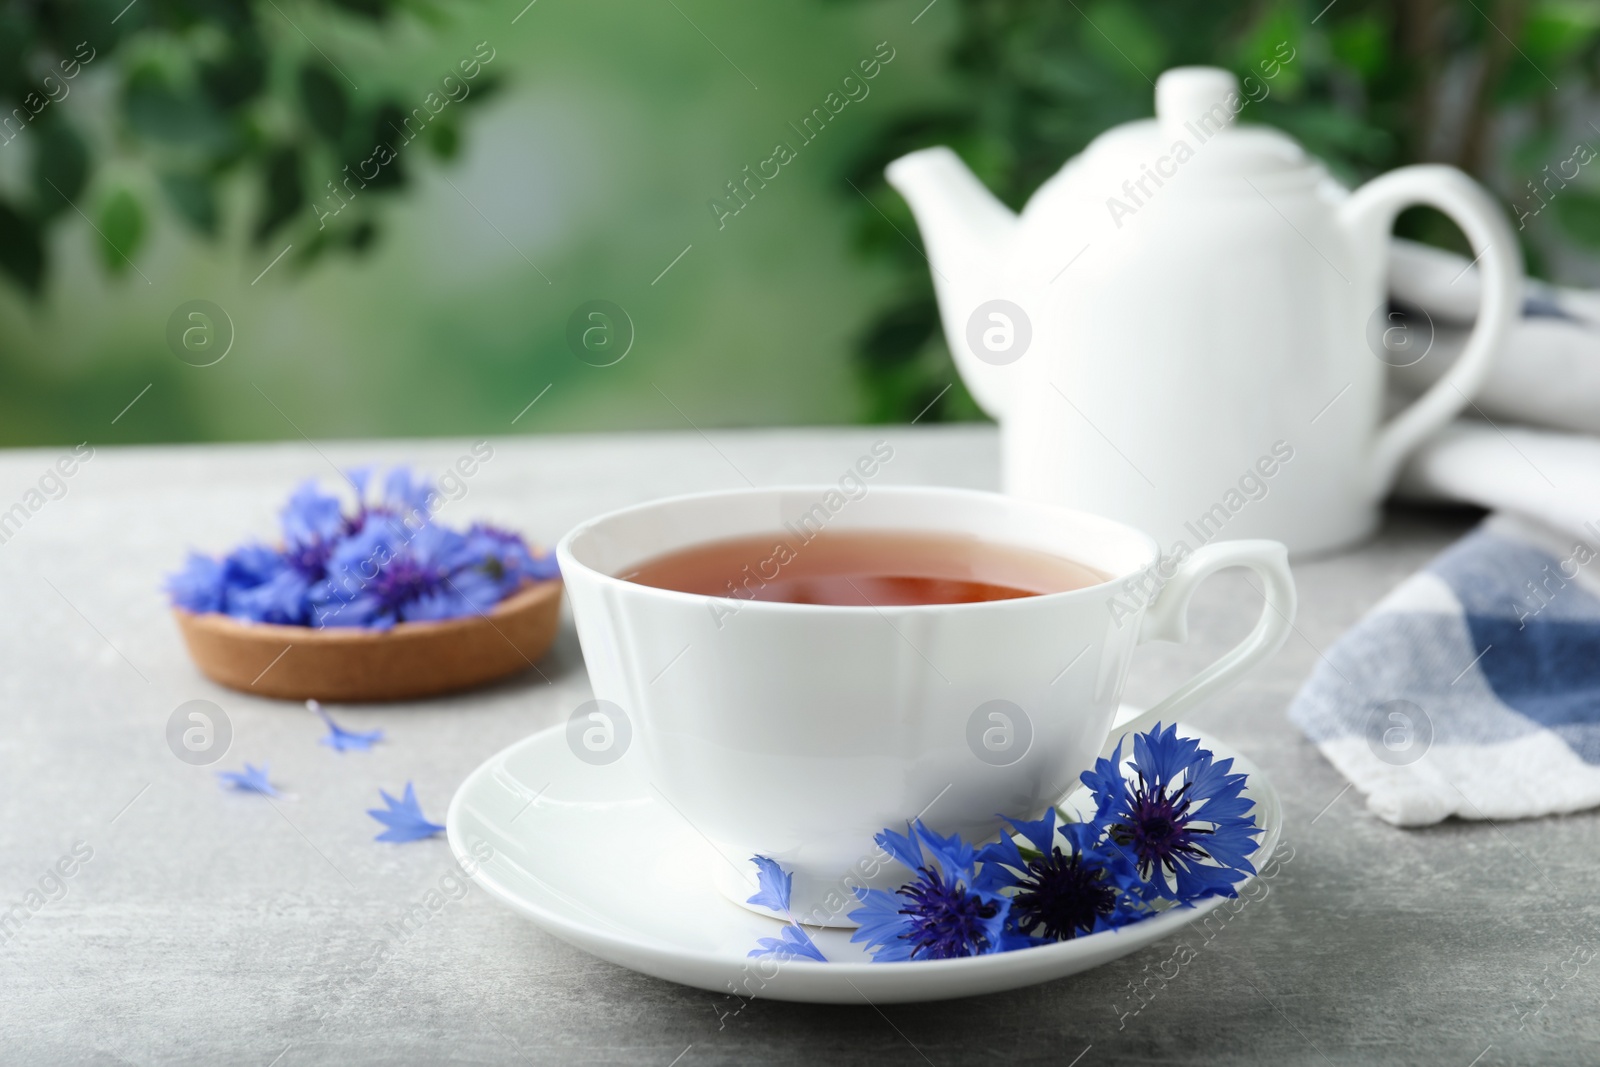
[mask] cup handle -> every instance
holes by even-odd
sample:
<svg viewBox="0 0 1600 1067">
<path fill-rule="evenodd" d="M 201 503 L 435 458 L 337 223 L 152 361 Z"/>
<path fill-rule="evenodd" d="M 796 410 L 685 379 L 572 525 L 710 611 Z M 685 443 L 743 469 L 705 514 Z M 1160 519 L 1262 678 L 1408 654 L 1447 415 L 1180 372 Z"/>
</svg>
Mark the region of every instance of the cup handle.
<svg viewBox="0 0 1600 1067">
<path fill-rule="evenodd" d="M 1340 218 L 1355 243 L 1357 255 L 1369 262 L 1385 262 L 1391 225 L 1401 208 L 1424 203 L 1442 210 L 1463 230 L 1482 266 L 1482 303 L 1473 330 L 1459 357 L 1444 376 L 1379 430 L 1371 448 L 1368 486 L 1374 500 L 1386 496 L 1407 454 L 1466 407 L 1486 380 L 1496 355 L 1503 351 L 1507 332 L 1520 314 L 1522 282 L 1521 251 L 1500 207 L 1469 176 L 1450 166 L 1426 164 L 1401 168 L 1372 180 L 1354 192 L 1340 208 Z"/>
<path fill-rule="evenodd" d="M 1138 642 L 1157 640 L 1184 642 L 1188 638 L 1187 610 L 1194 591 L 1207 577 L 1220 570 L 1241 565 L 1261 577 L 1265 592 L 1263 609 L 1253 629 L 1239 644 L 1146 711 L 1116 725 L 1104 748 L 1107 754 L 1121 736 L 1148 730 L 1158 722 L 1171 723 L 1179 713 L 1228 687 L 1280 648 L 1292 628 L 1297 599 L 1285 545 L 1271 540 L 1237 540 L 1204 545 L 1185 559 L 1145 611 Z"/>
</svg>

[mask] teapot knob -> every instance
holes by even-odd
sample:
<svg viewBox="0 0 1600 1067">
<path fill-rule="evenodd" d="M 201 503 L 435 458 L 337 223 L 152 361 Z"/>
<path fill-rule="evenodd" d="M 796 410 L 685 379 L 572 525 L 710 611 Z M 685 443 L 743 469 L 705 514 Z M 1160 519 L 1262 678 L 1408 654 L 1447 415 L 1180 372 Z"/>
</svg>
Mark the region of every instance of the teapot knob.
<svg viewBox="0 0 1600 1067">
<path fill-rule="evenodd" d="M 1168 69 L 1158 77 L 1155 93 L 1156 115 L 1164 130 L 1174 137 L 1180 136 L 1186 122 L 1213 132 L 1233 123 L 1239 95 L 1239 84 L 1235 75 L 1227 70 L 1211 67 L 1192 66 Z M 1227 102 L 1232 97 L 1233 107 Z"/>
</svg>

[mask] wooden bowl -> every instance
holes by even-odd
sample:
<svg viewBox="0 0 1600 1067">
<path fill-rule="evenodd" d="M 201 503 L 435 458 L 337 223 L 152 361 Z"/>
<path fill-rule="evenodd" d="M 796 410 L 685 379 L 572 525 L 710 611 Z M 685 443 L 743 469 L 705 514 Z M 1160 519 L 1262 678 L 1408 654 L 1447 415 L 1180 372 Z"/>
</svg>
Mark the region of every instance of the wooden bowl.
<svg viewBox="0 0 1600 1067">
<path fill-rule="evenodd" d="M 379 701 L 412 699 L 469 688 L 525 670 L 548 651 L 558 631 L 562 583 L 554 579 L 532 584 L 501 601 L 486 614 L 434 622 L 401 623 L 386 632 L 349 628 L 318 628 L 244 622 L 220 613 L 197 614 L 174 608 L 177 622 L 194 663 L 211 680 L 238 690 L 270 697 L 332 701 Z"/>
</svg>

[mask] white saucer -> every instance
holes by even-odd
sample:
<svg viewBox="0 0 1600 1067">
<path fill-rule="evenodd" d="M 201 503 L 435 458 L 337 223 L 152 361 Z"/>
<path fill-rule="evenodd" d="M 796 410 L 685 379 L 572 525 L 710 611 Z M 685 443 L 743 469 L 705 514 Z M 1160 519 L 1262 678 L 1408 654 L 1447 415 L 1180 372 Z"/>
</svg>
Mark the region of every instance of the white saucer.
<svg viewBox="0 0 1600 1067">
<path fill-rule="evenodd" d="M 1134 952 L 1175 932 L 1226 901 L 1218 897 L 1122 928 L 1043 947 L 964 959 L 872 964 L 862 946 L 850 943 L 848 930 L 807 930 L 830 963 L 747 958 L 759 938 L 778 936 L 782 924 L 730 903 L 713 885 L 713 847 L 670 806 L 647 780 L 644 756 L 635 748 L 610 765 L 596 766 L 580 761 L 568 747 L 564 727 L 536 733 L 496 755 L 467 778 L 452 800 L 446 822 L 450 846 L 464 864 L 478 863 L 477 883 L 551 933 L 601 958 L 661 978 L 722 993 L 791 1001 L 852 1004 L 939 1000 L 1008 990 L 1070 975 Z M 1250 776 L 1247 790 L 1264 833 L 1252 859 L 1258 870 L 1277 844 L 1283 823 L 1280 799 L 1259 768 L 1224 743 L 1180 724 L 1178 734 L 1195 738 Z M 493 855 L 480 860 L 486 842 Z"/>
</svg>

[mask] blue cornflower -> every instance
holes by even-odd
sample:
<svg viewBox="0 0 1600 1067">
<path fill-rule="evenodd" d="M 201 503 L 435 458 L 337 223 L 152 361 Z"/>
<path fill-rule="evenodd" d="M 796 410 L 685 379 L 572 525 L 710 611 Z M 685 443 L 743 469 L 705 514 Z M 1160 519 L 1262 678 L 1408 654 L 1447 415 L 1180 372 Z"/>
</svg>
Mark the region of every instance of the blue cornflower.
<svg viewBox="0 0 1600 1067">
<path fill-rule="evenodd" d="M 1002 865 L 1014 871 L 1009 930 L 1037 945 L 1122 926 L 1144 917 L 1149 911 L 1138 906 L 1137 892 L 1140 882 L 1136 867 L 1127 854 L 1106 840 L 1099 824 L 1067 822 L 1057 826 L 1057 812 L 1052 808 L 1039 820 L 1007 820 L 1028 844 L 1020 848 L 1010 833 L 979 851 L 979 862 Z"/>
<path fill-rule="evenodd" d="M 326 578 L 328 562 L 335 548 L 349 530 L 338 497 L 320 492 L 314 482 L 308 480 L 297 487 L 280 513 L 283 547 L 275 553 L 279 558 L 280 570 L 252 591 L 248 599 L 241 601 L 247 616 L 260 621 L 305 625 L 311 620 L 311 589 Z"/>
<path fill-rule="evenodd" d="M 194 613 L 222 612 L 225 606 L 224 567 L 221 561 L 191 550 L 181 570 L 168 576 L 165 586 L 173 605 Z"/>
<path fill-rule="evenodd" d="M 328 579 L 311 591 L 320 621 L 327 625 L 388 629 L 400 621 L 422 621 L 452 618 L 485 612 L 502 598 L 495 582 L 478 565 L 479 559 L 464 535 L 437 525 L 425 525 L 407 537 L 390 522 L 369 522 L 363 529 L 338 545 L 328 564 Z"/>
<path fill-rule="evenodd" d="M 903 835 L 887 829 L 876 836 L 877 843 L 895 859 L 918 874 L 896 892 L 859 888 L 854 891 L 863 905 L 847 916 L 860 925 L 850 940 L 867 944 L 877 962 L 952 958 L 986 954 L 1021 946 L 1005 933 L 1011 901 L 997 891 L 1004 878 L 999 865 L 986 865 L 980 872 L 976 850 L 957 836 L 943 837 L 916 820 Z"/>
<path fill-rule="evenodd" d="M 382 503 L 402 516 L 417 521 L 424 520 L 431 515 L 438 494 L 432 482 L 425 478 L 416 476 L 407 467 L 396 467 L 389 472 L 384 482 Z"/>
<path fill-rule="evenodd" d="M 482 561 L 482 565 L 504 591 L 502 595 L 508 595 L 525 582 L 546 580 L 559 576 L 559 568 L 554 553 L 533 554 L 526 543 L 519 535 L 488 524 L 475 523 L 465 532 L 468 542 Z"/>
<path fill-rule="evenodd" d="M 430 621 L 484 613 L 526 583 L 558 577 L 553 554 L 534 555 L 518 535 L 477 524 L 462 534 L 429 520 L 439 495 L 430 482 L 403 467 L 389 471 L 378 491 L 372 470 L 364 468 L 347 472 L 356 495 L 356 510 L 347 514 L 338 497 L 324 493 L 310 480 L 297 487 L 281 511 L 280 545 L 245 544 L 219 559 L 192 553 L 181 570 L 167 579 L 166 588 L 174 606 L 198 613 L 220 612 L 246 621 L 292 625 L 336 625 L 386 629 L 401 621 Z"/>
<path fill-rule="evenodd" d="M 1138 867 L 1145 900 L 1172 900 L 1187 904 L 1214 895 L 1236 897 L 1235 884 L 1256 871 L 1247 858 L 1261 831 L 1248 814 L 1254 803 L 1241 795 L 1247 775 L 1231 773 L 1233 759 L 1218 760 L 1194 738 L 1177 738 L 1175 725 L 1157 727 L 1134 738 L 1132 767 L 1136 781 L 1130 784 L 1121 773 L 1121 741 L 1109 759 L 1102 758 L 1081 779 L 1093 792 L 1098 807 L 1094 821 L 1105 827 L 1110 842 L 1126 850 Z"/>
<path fill-rule="evenodd" d="M 371 524 L 383 524 L 399 536 L 429 523 L 440 497 L 432 482 L 404 467 L 397 467 L 388 472 L 374 493 L 375 471 L 371 468 L 358 468 L 346 472 L 346 477 L 356 489 L 357 511 L 346 520 L 348 533 L 358 533 Z"/>
<path fill-rule="evenodd" d="M 309 550 L 329 545 L 346 533 L 346 523 L 341 502 L 337 497 L 321 492 L 314 481 L 307 480 L 297 487 L 280 512 L 280 521 L 285 545 L 291 549 Z M 306 561 L 308 565 L 315 566 L 315 555 Z"/>
<path fill-rule="evenodd" d="M 358 503 L 365 500 L 368 492 L 368 487 L 375 470 L 373 466 L 359 466 L 345 469 L 344 475 L 356 492 Z"/>
<path fill-rule="evenodd" d="M 269 581 L 281 573 L 287 564 L 281 552 L 271 547 L 253 542 L 238 546 L 226 555 L 222 562 L 222 581 L 230 591 L 253 588 Z"/>
<path fill-rule="evenodd" d="M 260 545 L 246 545 L 234 550 L 224 561 L 224 587 L 225 609 L 228 614 L 258 622 L 286 625 L 305 625 L 309 613 L 308 593 L 311 583 L 293 565 L 288 555 Z"/>
<path fill-rule="evenodd" d="M 301 625 L 305 620 L 305 583 L 296 583 L 282 553 L 267 546 L 252 543 L 237 547 L 220 560 L 191 552 L 182 570 L 168 577 L 166 587 L 174 605 L 196 613 L 219 612 L 253 621 Z"/>
</svg>

